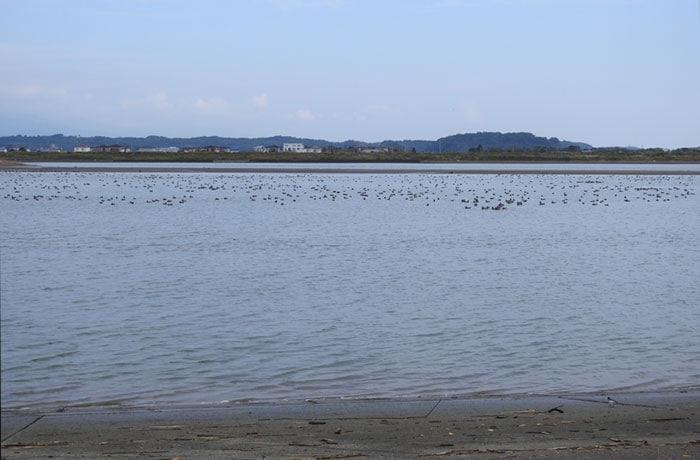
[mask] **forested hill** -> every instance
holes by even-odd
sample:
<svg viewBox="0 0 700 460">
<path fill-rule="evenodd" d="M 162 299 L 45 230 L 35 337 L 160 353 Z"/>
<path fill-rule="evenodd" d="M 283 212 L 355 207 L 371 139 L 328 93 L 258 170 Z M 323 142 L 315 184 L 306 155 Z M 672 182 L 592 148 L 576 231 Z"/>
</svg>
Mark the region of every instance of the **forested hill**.
<svg viewBox="0 0 700 460">
<path fill-rule="evenodd" d="M 591 145 L 584 143 L 565 141 L 561 141 L 555 137 L 550 138 L 538 137 L 528 132 L 514 133 L 486 132 L 471 133 L 459 134 L 445 137 L 438 140 L 439 146 L 439 150 L 449 152 L 465 152 L 477 148 L 486 149 L 495 147 L 503 149 L 513 147 L 524 147 L 528 148 L 539 147 L 544 147 L 556 149 L 564 149 L 573 145 L 578 147 L 583 150 L 592 149 Z"/>
<path fill-rule="evenodd" d="M 134 150 L 146 147 L 192 147 L 219 146 L 241 151 L 251 151 L 257 145 L 279 145 L 290 142 L 296 142 L 311 146 L 329 147 L 333 146 L 341 149 L 360 146 L 385 146 L 399 148 L 406 151 L 427 152 L 465 152 L 491 148 L 531 147 L 543 147 L 561 149 L 574 145 L 584 150 L 592 148 L 590 144 L 564 141 L 554 138 L 539 137 L 529 133 L 478 132 L 452 135 L 435 140 L 389 140 L 373 143 L 354 140 L 335 142 L 320 139 L 300 138 L 288 136 L 278 136 L 259 138 L 237 138 L 213 136 L 207 136 L 187 138 L 172 138 L 160 136 L 134 137 L 106 137 L 102 136 L 84 137 L 59 134 L 44 136 L 31 136 L 21 135 L 0 137 L 0 148 L 14 149 L 23 147 L 32 150 L 59 148 L 65 151 L 72 151 L 76 145 L 85 145 L 92 146 L 117 144 L 127 146 Z"/>
</svg>

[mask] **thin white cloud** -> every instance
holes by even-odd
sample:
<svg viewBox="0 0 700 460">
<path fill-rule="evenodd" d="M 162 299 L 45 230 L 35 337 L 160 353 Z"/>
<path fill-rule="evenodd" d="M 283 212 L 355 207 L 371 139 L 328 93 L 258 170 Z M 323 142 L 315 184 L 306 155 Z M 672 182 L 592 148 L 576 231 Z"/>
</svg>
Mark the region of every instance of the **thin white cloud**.
<svg viewBox="0 0 700 460">
<path fill-rule="evenodd" d="M 156 109 L 160 110 L 171 109 L 174 105 L 169 99 L 165 91 L 159 90 L 144 97 L 138 98 L 127 98 L 122 103 L 122 107 L 128 109 L 136 108 L 141 109 Z"/>
<path fill-rule="evenodd" d="M 477 106 L 468 103 L 463 105 L 463 112 L 466 118 L 466 121 L 470 123 L 478 123 L 482 121 L 481 113 Z"/>
<path fill-rule="evenodd" d="M 384 104 L 370 104 L 365 107 L 365 112 L 371 115 L 397 115 L 401 113 L 390 106 Z"/>
<path fill-rule="evenodd" d="M 473 3 L 473 0 L 433 0 L 431 4 L 431 6 L 440 8 L 441 7 L 448 7 L 461 6 L 469 2 L 469 3 Z"/>
<path fill-rule="evenodd" d="M 316 119 L 317 117 L 318 116 L 311 111 L 307 109 L 298 109 L 296 113 L 296 118 L 300 120 L 306 121 L 310 121 Z"/>
<path fill-rule="evenodd" d="M 252 104 L 256 107 L 261 109 L 266 108 L 267 108 L 269 103 L 269 99 L 267 93 L 262 93 L 264 94 L 253 96 L 251 99 Z"/>
<path fill-rule="evenodd" d="M 438 8 L 445 8 L 467 6 L 488 5 L 494 3 L 507 4 L 505 5 L 514 4 L 538 4 L 551 3 L 553 0 L 433 0 L 431 6 Z"/>
<path fill-rule="evenodd" d="M 0 57 L 3 59 L 23 59 L 29 56 L 38 55 L 46 55 L 50 52 L 55 50 L 55 48 L 48 46 L 43 46 L 19 44 L 3 42 L 0 42 Z"/>
<path fill-rule="evenodd" d="M 271 4 L 281 9 L 287 10 L 296 9 L 319 9 L 338 10 L 344 8 L 346 5 L 346 0 L 264 0 L 266 3 Z"/>
<path fill-rule="evenodd" d="M 209 115 L 213 115 L 226 113 L 228 108 L 226 101 L 220 98 L 213 98 L 205 99 L 199 98 L 193 104 L 194 108 L 202 114 Z"/>
<path fill-rule="evenodd" d="M 18 86 L 15 91 L 15 94 L 20 97 L 35 97 L 41 95 L 44 91 L 44 87 L 35 83 L 28 83 Z"/>
<path fill-rule="evenodd" d="M 0 94 L 2 94 L 6 97 L 17 99 L 50 99 L 63 98 L 68 95 L 68 91 L 64 87 L 53 85 L 47 85 L 34 82 L 29 82 L 20 84 L 0 87 Z"/>
<path fill-rule="evenodd" d="M 150 58 L 148 53 L 137 50 L 114 50 L 62 47 L 58 45 L 51 44 L 41 45 L 34 45 L 18 44 L 6 42 L 0 42 L 0 62 L 6 63 L 23 64 L 34 62 L 39 62 L 45 65 L 47 62 L 63 64 L 68 61 L 97 62 L 101 62 L 119 60 L 132 60 Z"/>
<path fill-rule="evenodd" d="M 152 94 L 149 98 L 150 102 L 157 108 L 164 109 L 172 107 L 172 105 L 169 101 L 167 95 L 164 91 L 159 91 Z"/>
</svg>

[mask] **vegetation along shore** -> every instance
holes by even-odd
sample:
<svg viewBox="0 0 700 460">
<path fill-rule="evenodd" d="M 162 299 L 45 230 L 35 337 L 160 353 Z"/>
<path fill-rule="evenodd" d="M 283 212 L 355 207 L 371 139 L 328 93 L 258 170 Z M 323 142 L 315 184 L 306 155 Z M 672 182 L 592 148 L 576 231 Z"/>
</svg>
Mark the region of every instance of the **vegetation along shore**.
<svg viewBox="0 0 700 460">
<path fill-rule="evenodd" d="M 490 149 L 479 152 L 457 152 L 423 153 L 394 150 L 382 152 L 333 151 L 309 152 L 206 151 L 179 152 L 145 151 L 110 152 L 106 151 L 74 152 L 61 151 L 55 152 L 28 151 L 23 148 L 0 153 L 0 162 L 48 162 L 52 161 L 91 162 L 308 162 L 312 163 L 335 162 L 375 162 L 388 163 L 395 162 L 414 163 L 437 162 L 613 162 L 649 163 L 656 162 L 681 163 L 700 163 L 700 148 L 685 148 L 673 150 L 655 149 L 599 149 L 583 150 L 569 149 L 561 150 L 530 148 L 515 148 L 511 149 Z"/>
</svg>

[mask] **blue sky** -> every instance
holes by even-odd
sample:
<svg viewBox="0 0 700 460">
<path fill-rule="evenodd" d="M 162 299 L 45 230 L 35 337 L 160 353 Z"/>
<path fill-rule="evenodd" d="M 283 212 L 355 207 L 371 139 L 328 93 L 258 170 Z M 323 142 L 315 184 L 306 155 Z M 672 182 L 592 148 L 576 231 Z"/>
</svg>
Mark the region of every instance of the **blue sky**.
<svg viewBox="0 0 700 460">
<path fill-rule="evenodd" d="M 334 140 L 434 139 L 457 133 L 483 131 L 523 131 L 601 146 L 620 145 L 675 147 L 700 145 L 700 0 L 111 0 L 0 0 L 0 134 L 158 135 L 184 137 L 207 135 L 238 137 L 286 135 Z"/>
</svg>

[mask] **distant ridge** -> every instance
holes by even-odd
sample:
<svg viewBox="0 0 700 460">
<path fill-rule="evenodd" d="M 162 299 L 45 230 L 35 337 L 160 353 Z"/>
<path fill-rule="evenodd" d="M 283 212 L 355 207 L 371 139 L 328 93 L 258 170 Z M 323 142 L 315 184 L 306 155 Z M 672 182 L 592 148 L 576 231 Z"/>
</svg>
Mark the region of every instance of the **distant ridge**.
<svg viewBox="0 0 700 460">
<path fill-rule="evenodd" d="M 466 152 L 481 145 L 483 149 L 494 147 L 502 148 L 517 147 L 548 147 L 558 149 L 564 149 L 571 146 L 577 146 L 583 150 L 592 149 L 591 145 L 579 142 L 561 141 L 555 137 L 547 138 L 543 137 L 539 137 L 527 132 L 510 133 L 490 132 L 478 132 L 474 133 L 457 134 L 439 139 L 439 147 L 442 151 L 457 152 Z"/>
<path fill-rule="evenodd" d="M 99 136 L 85 137 L 59 134 L 43 136 L 32 136 L 20 135 L 0 137 L 0 147 L 11 148 L 23 147 L 33 150 L 59 148 L 65 151 L 70 151 L 77 145 L 85 145 L 92 146 L 117 144 L 127 146 L 134 150 L 146 147 L 202 147 L 214 145 L 241 151 L 252 151 L 254 147 L 261 145 L 279 145 L 294 142 L 312 146 L 343 148 L 361 146 L 379 146 L 396 147 L 404 150 L 429 153 L 450 152 L 467 152 L 471 149 L 526 147 L 543 147 L 559 149 L 576 146 L 583 150 L 592 149 L 590 144 L 579 142 L 561 141 L 555 137 L 539 137 L 527 132 L 513 133 L 487 132 L 477 132 L 452 135 L 435 140 L 388 140 L 373 143 L 354 140 L 335 142 L 325 140 L 278 135 L 269 137 L 247 138 L 238 138 L 214 136 L 206 136 L 186 138 L 174 138 L 159 136 L 135 137 L 113 137 Z"/>
</svg>

